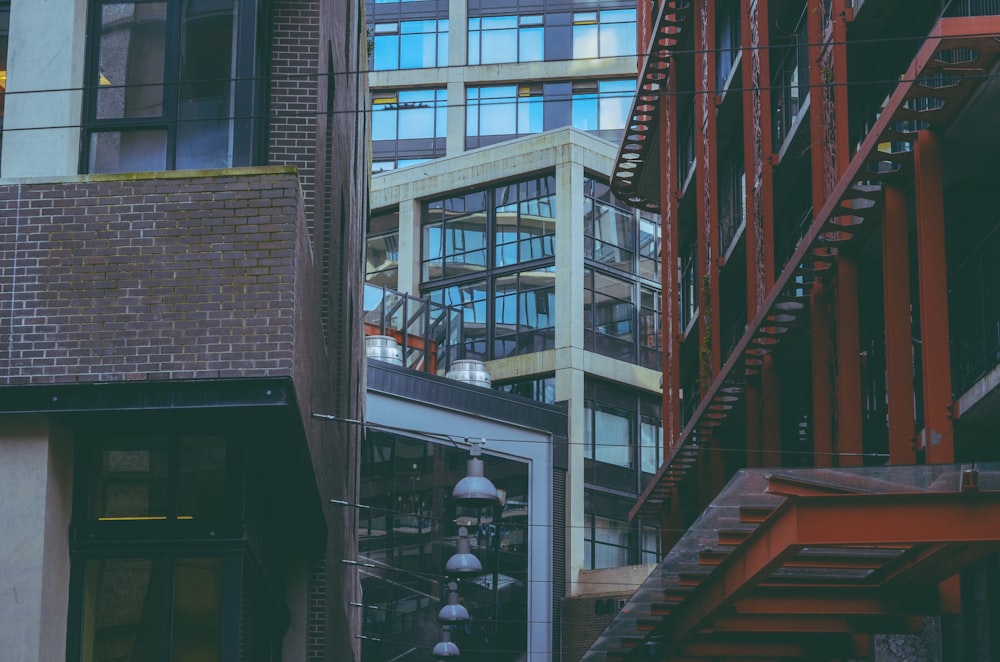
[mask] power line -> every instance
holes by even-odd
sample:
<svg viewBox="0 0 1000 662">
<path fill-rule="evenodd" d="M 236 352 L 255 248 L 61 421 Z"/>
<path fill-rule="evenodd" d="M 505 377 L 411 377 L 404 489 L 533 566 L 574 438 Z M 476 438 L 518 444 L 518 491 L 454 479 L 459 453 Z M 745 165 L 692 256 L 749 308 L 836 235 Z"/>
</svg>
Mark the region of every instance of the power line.
<svg viewBox="0 0 1000 662">
<path fill-rule="evenodd" d="M 142 121 L 138 125 L 135 118 L 126 117 L 111 119 L 104 118 L 88 122 L 46 125 L 3 127 L 4 133 L 60 129 L 89 129 L 93 131 L 126 131 L 167 124 L 181 124 L 227 121 L 248 121 L 265 119 L 281 121 L 305 118 L 309 119 L 334 115 L 369 115 L 380 112 L 405 112 L 409 110 L 437 110 L 454 108 L 463 109 L 499 106 L 515 106 L 527 103 L 543 103 L 578 100 L 582 97 L 596 100 L 613 98 L 632 99 L 634 95 L 625 96 L 621 93 L 610 93 L 602 94 L 589 92 L 585 94 L 557 94 L 528 97 L 515 96 L 481 101 L 476 104 L 447 102 L 443 104 L 434 102 L 426 107 L 415 107 L 382 109 L 316 110 L 291 110 L 268 114 L 253 113 L 204 118 L 166 118 L 159 116 L 148 118 L 137 118 Z M 722 93 L 742 93 L 750 91 L 768 91 L 789 89 L 793 87 L 813 89 L 826 89 L 888 85 L 921 82 L 921 78 L 891 78 L 854 81 L 808 83 L 796 86 L 780 85 L 749 87 L 730 86 L 725 88 L 671 92 L 665 89 L 654 91 L 642 91 L 643 98 L 692 98 L 703 95 L 716 96 Z M 1000 73 L 964 72 L 952 76 L 963 79 L 985 81 L 1000 78 Z M 495 84 L 490 86 L 516 86 L 516 82 Z M 489 137 L 495 134 L 479 134 L 471 137 Z M 533 135 L 531 133 L 521 133 L 517 136 Z M 626 80 L 611 78 L 606 80 Z M 32 94 L 48 92 L 44 90 Z"/>
<path fill-rule="evenodd" d="M 367 75 L 374 72 L 357 70 L 346 72 L 311 73 L 295 75 L 209 79 L 164 83 L 145 83 L 134 85 L 66 87 L 7 91 L 5 95 L 16 95 L 79 92 L 93 93 L 105 89 L 137 89 L 143 87 L 176 87 L 194 83 L 257 81 L 261 80 L 273 84 L 313 78 L 318 82 L 329 77 Z M 769 91 L 789 88 L 791 85 L 770 85 L 750 88 L 740 87 L 716 88 L 704 90 L 643 92 L 644 97 L 662 98 L 672 96 L 717 95 L 721 92 L 745 92 L 749 90 Z M 811 82 L 804 86 L 821 88 L 854 87 L 919 82 L 919 79 L 892 78 L 881 79 Z M 103 118 L 92 123 L 13 127 L 3 129 L 8 132 L 50 129 L 93 128 L 115 125 L 115 121 L 134 121 L 135 118 Z M 357 115 L 383 111 L 365 108 L 342 110 L 308 110 L 283 112 L 276 117 L 289 119 L 333 115 Z M 202 122 L 216 120 L 259 120 L 273 115 L 251 114 L 209 118 L 181 118 L 169 120 L 169 123 Z M 581 96 L 597 97 L 592 93 L 582 95 L 565 94 L 534 97 L 510 97 L 515 102 L 519 99 L 538 99 L 542 101 L 568 101 Z M 928 36 L 848 41 L 843 43 L 856 44 L 869 42 L 879 44 L 894 41 L 928 40 Z M 508 86 L 528 82 L 540 82 L 536 77 L 529 80 L 487 81 L 482 87 Z M 442 67 L 398 70 L 393 71 L 415 72 L 445 69 L 465 69 L 472 65 L 447 65 Z M 963 72 L 961 77 L 984 80 L 996 79 L 1000 74 Z M 471 104 L 450 102 L 446 104 L 436 104 L 427 108 L 469 108 Z M 993 33 L 967 33 L 954 38 L 994 38 Z M 569 78 L 552 77 L 550 82 L 570 82 L 574 80 L 594 80 L 588 77 L 574 76 Z M 715 52 L 719 49 L 702 49 L 704 50 L 671 51 L 671 57 L 689 53 Z M 476 106 L 509 105 L 511 101 L 504 99 L 481 102 Z M 377 90 L 442 89 L 427 86 L 419 87 L 414 87 L 373 88 Z M 632 76 L 609 75 L 604 80 L 635 80 Z M 159 117 L 149 118 L 149 125 L 168 121 Z M 760 49 L 784 48 L 788 46 L 768 44 Z M 603 98 L 623 98 L 621 94 L 609 93 Z M 842 42 L 823 42 L 818 44 L 800 44 L 805 45 L 829 45 Z M 564 59 L 545 62 L 571 62 L 580 60 Z"/>
</svg>

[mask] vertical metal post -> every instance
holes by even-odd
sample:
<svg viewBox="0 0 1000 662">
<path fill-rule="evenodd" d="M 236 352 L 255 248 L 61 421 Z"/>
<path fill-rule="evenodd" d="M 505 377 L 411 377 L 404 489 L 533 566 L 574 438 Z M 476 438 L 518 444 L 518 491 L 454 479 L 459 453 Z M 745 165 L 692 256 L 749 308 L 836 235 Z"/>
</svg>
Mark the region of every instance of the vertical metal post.
<svg viewBox="0 0 1000 662">
<path fill-rule="evenodd" d="M 918 132 L 914 149 L 918 266 L 922 363 L 923 367 L 924 437 L 925 456 L 927 463 L 950 463 L 955 461 L 952 415 L 953 398 L 951 381 L 950 338 L 948 318 L 947 268 L 945 248 L 944 209 L 942 175 L 942 161 L 940 139 L 934 132 L 925 130 Z"/>
<path fill-rule="evenodd" d="M 913 404 L 914 392 L 910 298 L 909 257 L 906 195 L 898 186 L 886 185 L 884 191 L 884 204 L 882 226 L 883 277 L 887 387 L 888 438 L 890 464 L 915 464 Z"/>
</svg>

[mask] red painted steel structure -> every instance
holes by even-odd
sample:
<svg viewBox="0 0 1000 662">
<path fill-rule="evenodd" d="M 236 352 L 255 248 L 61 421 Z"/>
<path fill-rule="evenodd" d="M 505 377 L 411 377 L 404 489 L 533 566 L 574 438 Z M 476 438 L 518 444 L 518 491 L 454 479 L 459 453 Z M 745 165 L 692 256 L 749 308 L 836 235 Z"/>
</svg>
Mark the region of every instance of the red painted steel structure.
<svg viewBox="0 0 1000 662">
<path fill-rule="evenodd" d="M 803 0 L 809 85 L 799 116 L 809 121 L 786 126 L 781 154 L 775 144 L 773 90 L 784 83 L 776 78 L 770 33 L 781 4 L 767 0 L 741 0 L 739 88 L 725 90 L 716 78 L 718 4 L 709 0 L 659 0 L 639 41 L 648 45 L 631 121 L 620 149 L 613 183 L 617 196 L 662 215 L 664 255 L 664 395 L 666 460 L 633 509 L 632 516 L 656 517 L 676 531 L 692 497 L 704 509 L 726 476 L 726 451 L 736 452 L 745 467 L 779 467 L 797 462 L 787 424 L 800 406 L 808 418 L 808 464 L 815 467 L 850 467 L 872 462 L 952 464 L 957 456 L 950 345 L 943 136 L 996 71 L 1000 57 L 1000 16 L 942 17 L 932 23 L 898 80 L 859 136 L 851 85 L 852 30 L 871 30 L 865 6 L 851 0 Z M 868 611 L 882 618 L 882 632 L 919 630 L 919 623 L 863 592 L 844 594 L 844 604 L 861 611 L 825 615 L 838 601 L 801 590 L 783 599 L 778 591 L 754 592 L 755 608 L 739 599 L 756 581 L 745 560 L 734 575 L 718 580 L 732 591 L 714 607 L 699 607 L 683 596 L 662 612 L 671 614 L 672 640 L 688 642 L 673 648 L 671 659 L 762 655 L 795 656 L 824 649 L 842 651 L 844 658 L 864 653 L 867 629 L 845 616 Z M 809 503 L 810 516 L 827 525 L 840 546 L 877 544 L 881 517 L 910 523 L 921 549 L 902 576 L 913 578 L 914 567 L 952 573 L 970 560 L 937 536 L 969 536 L 975 523 L 934 500 L 906 497 L 893 512 L 857 498 L 842 503 L 835 517 Z M 746 181 L 744 230 L 746 330 L 727 357 L 721 353 L 721 273 L 727 267 L 719 237 L 720 121 L 725 104 L 737 104 Z M 684 230 L 698 237 L 698 404 L 684 421 L 679 401 L 680 385 L 692 383 L 680 358 L 683 339 L 677 303 L 679 236 Z M 775 218 L 779 215 L 778 178 L 784 161 L 806 153 L 812 214 L 787 262 L 778 264 Z M 678 97 L 688 93 L 694 95 L 694 178 L 686 191 L 679 181 Z M 885 452 L 876 456 L 870 450 L 864 396 L 870 379 L 884 379 L 884 412 Z M 785 563 L 811 541 L 794 516 L 796 537 L 769 538 L 764 568 Z M 800 630 L 839 634 L 816 648 L 783 638 L 749 643 L 733 633 Z M 932 610 L 957 610 L 958 584 L 947 575 L 926 591 Z M 860 331 L 865 325 L 880 325 L 884 343 L 884 368 L 872 363 Z M 808 390 L 808 406 L 781 402 L 781 395 L 801 388 Z M 792 363 L 784 355 L 796 341 L 809 360 L 807 365 Z M 863 303 L 874 298 L 881 303 L 879 319 L 862 318 Z M 870 277 L 871 254 L 861 254 L 875 239 L 880 276 Z M 977 553 L 995 552 L 1000 533 L 991 530 Z M 682 204 L 695 209 L 693 229 L 682 229 Z M 701 616 L 677 620 L 677 609 L 692 609 Z M 919 337 L 914 343 L 912 327 L 919 314 Z M 709 632 L 727 634 L 721 638 L 692 637 Z M 778 541 L 791 551 L 773 556 Z M 775 612 L 792 621 L 767 620 Z"/>
</svg>

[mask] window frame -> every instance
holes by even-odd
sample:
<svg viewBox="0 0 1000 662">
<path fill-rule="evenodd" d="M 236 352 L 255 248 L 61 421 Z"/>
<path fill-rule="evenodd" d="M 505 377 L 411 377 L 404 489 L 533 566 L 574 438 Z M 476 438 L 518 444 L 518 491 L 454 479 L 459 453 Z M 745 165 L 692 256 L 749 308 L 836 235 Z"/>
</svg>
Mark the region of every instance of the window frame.
<svg viewBox="0 0 1000 662">
<path fill-rule="evenodd" d="M 526 62 L 537 62 L 545 60 L 545 18 L 543 14 L 517 14 L 497 16 L 469 16 L 467 24 L 467 64 L 471 66 Z M 483 36 L 489 33 L 499 33 L 508 32 L 507 39 L 512 39 L 512 57 L 505 56 L 501 59 L 484 61 L 483 55 L 488 52 L 495 55 L 484 42 Z M 533 56 L 524 52 L 530 37 L 538 35 L 540 50 Z M 485 21 L 497 21 L 501 19 L 510 19 L 514 24 L 509 26 L 485 27 Z"/>
<path fill-rule="evenodd" d="M 415 69 L 424 69 L 449 66 L 449 18 L 412 18 L 408 20 L 376 21 L 371 26 L 374 48 L 370 63 L 370 71 L 399 71 Z M 424 39 L 433 34 L 433 62 L 428 64 L 422 61 L 419 66 L 403 66 L 404 46 L 404 35 L 424 35 Z M 390 40 L 394 42 L 394 66 L 379 66 L 378 53 L 386 53 L 386 43 Z M 434 30 L 409 30 L 415 24 L 430 24 L 434 23 Z"/>
<path fill-rule="evenodd" d="M 181 64 L 181 43 L 182 3 L 178 0 L 89 0 L 88 33 L 85 62 L 84 119 L 80 145 L 79 171 L 84 174 L 95 172 L 127 172 L 116 169 L 106 171 L 91 165 L 97 151 L 92 139 L 101 134 L 163 130 L 165 137 L 163 170 L 177 170 L 178 125 L 186 120 L 180 117 L 180 88 L 186 83 L 180 80 Z M 103 35 L 103 7 L 110 5 L 148 5 L 158 3 L 165 4 L 163 69 L 162 87 L 163 93 L 161 113 L 157 116 L 100 118 L 98 105 L 103 75 L 100 70 L 101 46 Z M 233 42 L 230 97 L 229 139 L 229 167 L 266 164 L 268 159 L 268 94 L 270 87 L 270 3 L 259 0 L 233 0 Z"/>
<path fill-rule="evenodd" d="M 522 302 L 531 294 L 554 289 L 556 210 L 559 203 L 554 173 L 540 173 L 534 176 L 510 181 L 496 182 L 464 194 L 432 199 L 423 202 L 421 217 L 421 295 L 437 304 L 458 306 L 462 310 L 465 358 L 491 360 L 498 352 L 496 327 L 497 311 L 496 287 L 498 280 L 515 277 L 517 285 L 517 333 L 502 338 L 515 342 L 514 355 L 554 348 L 554 311 L 550 310 L 551 326 L 522 329 Z M 512 245 L 536 241 L 551 249 L 547 254 L 502 265 L 497 251 L 510 243 L 498 244 L 498 212 L 512 205 L 516 206 L 514 233 L 519 237 Z M 447 224 L 467 218 L 470 214 L 483 215 L 483 244 L 470 250 L 448 253 Z M 550 231 L 525 239 L 520 238 L 523 216 L 530 214 L 533 203 L 546 199 L 551 215 Z M 522 286 L 522 280 L 529 272 L 537 278 L 546 273 L 552 273 L 553 286 Z M 482 253 L 482 264 L 471 265 L 448 258 Z M 482 287 L 483 297 L 455 296 L 471 287 Z M 449 219 L 447 207 L 450 203 L 462 208 Z M 471 198 L 475 204 L 471 208 L 468 203 Z M 459 205 L 454 203 L 460 200 L 466 201 Z"/>
<path fill-rule="evenodd" d="M 217 559 L 220 564 L 220 601 L 219 646 L 221 662 L 240 662 L 241 641 L 248 650 L 271 650 L 281 637 L 288 618 L 283 596 L 274 592 L 280 584 L 267 572 L 265 551 L 258 528 L 248 523 L 260 520 L 264 513 L 252 513 L 252 496 L 245 489 L 251 471 L 249 454 L 245 445 L 234 442 L 235 433 L 169 431 L 154 435 L 112 435 L 96 432 L 81 434 L 76 444 L 69 544 L 70 560 L 69 610 L 67 626 L 67 660 L 84 660 L 88 567 L 101 560 L 146 560 L 163 563 L 161 613 L 157 628 L 159 660 L 170 660 L 176 632 L 169 610 L 176 607 L 173 581 L 179 559 Z M 140 450 L 158 447 L 165 449 L 167 494 L 176 504 L 167 503 L 165 516 L 99 517 L 91 510 L 95 499 L 94 486 L 100 482 L 105 451 Z M 224 505 L 219 514 L 206 518 L 184 516 L 179 510 L 182 461 L 181 448 L 185 440 L 198 442 L 207 439 L 224 442 Z M 241 628 L 241 612 L 248 623 L 260 619 L 255 628 Z"/>
</svg>

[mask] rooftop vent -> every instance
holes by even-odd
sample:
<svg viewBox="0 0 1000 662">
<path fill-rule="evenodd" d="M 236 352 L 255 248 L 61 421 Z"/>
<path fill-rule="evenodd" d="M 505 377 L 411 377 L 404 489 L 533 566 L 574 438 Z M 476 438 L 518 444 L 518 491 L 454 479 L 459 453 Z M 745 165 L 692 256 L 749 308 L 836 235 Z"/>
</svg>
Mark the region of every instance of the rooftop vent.
<svg viewBox="0 0 1000 662">
<path fill-rule="evenodd" d="M 376 360 L 396 365 L 402 365 L 402 354 L 401 349 L 396 339 L 390 336 L 378 335 L 365 336 L 365 346 L 366 356 L 370 359 Z"/>
<path fill-rule="evenodd" d="M 447 378 L 474 385 L 491 388 L 491 378 L 486 369 L 484 362 L 477 360 L 459 360 L 454 362 L 451 368 L 446 375 Z"/>
</svg>

